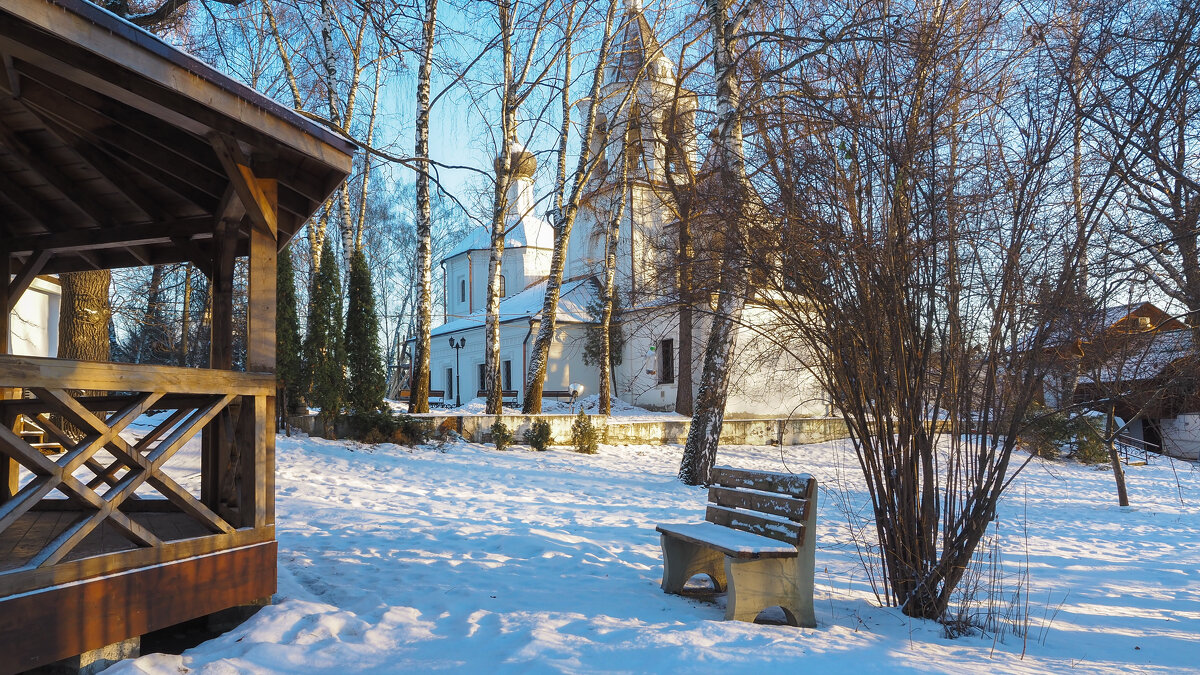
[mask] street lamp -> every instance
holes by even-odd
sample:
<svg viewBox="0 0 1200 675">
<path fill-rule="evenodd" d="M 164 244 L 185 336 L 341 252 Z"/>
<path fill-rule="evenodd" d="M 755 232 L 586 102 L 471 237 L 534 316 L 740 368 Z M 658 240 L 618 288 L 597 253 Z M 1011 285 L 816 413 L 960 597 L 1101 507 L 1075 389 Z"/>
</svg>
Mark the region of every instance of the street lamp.
<svg viewBox="0 0 1200 675">
<path fill-rule="evenodd" d="M 449 340 L 450 347 L 456 351 L 456 359 L 455 378 L 456 376 L 455 389 L 456 407 L 461 407 L 461 377 L 459 361 L 459 355 L 460 351 L 465 345 L 466 341 L 464 337 L 456 341 L 452 336 Z"/>
</svg>

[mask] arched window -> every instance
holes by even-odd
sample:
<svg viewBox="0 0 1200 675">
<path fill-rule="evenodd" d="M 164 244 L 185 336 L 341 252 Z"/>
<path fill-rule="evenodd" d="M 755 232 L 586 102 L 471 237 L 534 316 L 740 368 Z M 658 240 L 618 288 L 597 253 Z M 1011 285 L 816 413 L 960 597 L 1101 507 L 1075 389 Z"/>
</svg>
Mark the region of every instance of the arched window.
<svg viewBox="0 0 1200 675">
<path fill-rule="evenodd" d="M 460 280 L 460 302 L 466 302 L 466 281 L 461 279 Z"/>
<path fill-rule="evenodd" d="M 506 279 L 504 276 L 500 276 L 499 281 L 499 292 L 501 298 L 506 297 Z"/>
</svg>

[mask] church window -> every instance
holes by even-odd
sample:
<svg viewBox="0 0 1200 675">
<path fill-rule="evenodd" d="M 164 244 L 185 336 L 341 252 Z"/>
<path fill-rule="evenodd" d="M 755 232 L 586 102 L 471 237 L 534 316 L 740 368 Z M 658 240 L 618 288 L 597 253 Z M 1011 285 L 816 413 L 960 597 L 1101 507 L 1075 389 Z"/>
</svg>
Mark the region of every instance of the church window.
<svg viewBox="0 0 1200 675">
<path fill-rule="evenodd" d="M 464 279 L 460 279 L 459 282 L 460 297 L 459 302 L 466 302 L 466 282 Z"/>
<path fill-rule="evenodd" d="M 659 364 L 658 362 L 659 383 L 664 384 L 670 384 L 675 382 L 674 345 L 674 339 L 664 339 L 659 342 L 658 350 Z"/>
<path fill-rule="evenodd" d="M 512 364 L 511 360 L 506 360 L 502 362 L 502 389 L 507 390 L 512 390 Z"/>
<path fill-rule="evenodd" d="M 486 375 L 485 364 L 481 363 L 477 365 L 478 371 L 478 389 L 483 391 L 486 387 Z"/>
<path fill-rule="evenodd" d="M 500 297 L 507 297 L 506 288 L 506 278 L 503 276 L 499 276 L 499 293 Z"/>
<path fill-rule="evenodd" d="M 454 397 L 454 372 L 452 368 L 446 368 L 446 378 L 445 382 L 446 400 L 449 400 Z"/>
</svg>

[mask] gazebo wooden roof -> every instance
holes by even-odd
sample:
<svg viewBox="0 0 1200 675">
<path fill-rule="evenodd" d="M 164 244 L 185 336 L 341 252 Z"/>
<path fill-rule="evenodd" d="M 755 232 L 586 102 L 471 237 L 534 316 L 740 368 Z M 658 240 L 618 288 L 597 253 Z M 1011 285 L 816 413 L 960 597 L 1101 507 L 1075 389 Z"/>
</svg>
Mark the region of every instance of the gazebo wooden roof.
<svg viewBox="0 0 1200 675">
<path fill-rule="evenodd" d="M 275 301 L 276 255 L 350 171 L 354 143 L 257 93 L 85 0 L 2 0 L 0 12 L 0 675 L 11 673 L 136 638 L 147 632 L 271 596 L 277 584 L 274 531 Z M 210 369 L 70 361 L 8 355 L 9 311 L 37 274 L 185 262 L 193 262 L 210 280 Z M 248 257 L 246 372 L 233 372 L 234 261 Z M 202 434 L 200 476 L 195 486 L 170 474 L 167 463 L 195 435 Z M 168 411 L 149 429 L 130 435 L 131 424 L 148 411 Z M 81 433 L 67 432 L 63 419 Z"/>
<path fill-rule="evenodd" d="M 252 175 L 277 180 L 278 210 L 278 243 L 284 245 L 351 169 L 352 142 L 268 98 L 85 0 L 6 0 L 0 7 L 0 232 L 19 264 L 44 256 L 43 273 L 148 265 L 211 258 L 216 222 L 240 219 L 241 200 L 232 198 L 231 165 L 240 165 Z M 261 196 L 239 195 L 251 202 L 250 216 Z M 247 254 L 245 234 L 237 245 L 239 255 Z"/>
</svg>

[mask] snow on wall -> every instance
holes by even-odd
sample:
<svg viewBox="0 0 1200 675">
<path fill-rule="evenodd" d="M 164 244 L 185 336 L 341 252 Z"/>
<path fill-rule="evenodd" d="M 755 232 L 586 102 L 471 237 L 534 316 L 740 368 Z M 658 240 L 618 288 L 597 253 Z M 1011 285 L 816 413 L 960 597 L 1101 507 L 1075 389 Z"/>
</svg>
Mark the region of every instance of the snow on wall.
<svg viewBox="0 0 1200 675">
<path fill-rule="evenodd" d="M 1176 418 L 1165 418 L 1160 421 L 1160 426 L 1164 452 L 1172 456 L 1192 460 L 1200 460 L 1200 413 L 1181 414 Z"/>
</svg>

